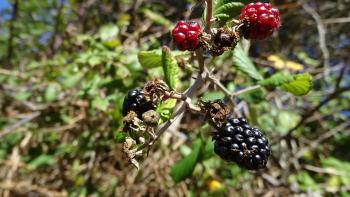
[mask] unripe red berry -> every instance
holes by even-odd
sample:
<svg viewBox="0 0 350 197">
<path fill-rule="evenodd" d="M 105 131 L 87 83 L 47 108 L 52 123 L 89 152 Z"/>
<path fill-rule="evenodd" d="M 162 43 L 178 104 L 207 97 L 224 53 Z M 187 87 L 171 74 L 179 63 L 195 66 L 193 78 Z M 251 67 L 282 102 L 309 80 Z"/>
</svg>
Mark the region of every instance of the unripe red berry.
<svg viewBox="0 0 350 197">
<path fill-rule="evenodd" d="M 264 3 L 258 2 L 256 3 L 251 3 L 247 5 L 242 8 L 240 16 L 240 20 L 248 22 L 246 23 L 248 24 L 244 26 L 243 31 L 244 37 L 247 39 L 256 39 L 261 40 L 266 38 L 272 34 L 280 25 L 280 14 L 278 9 L 272 8 L 269 3 Z"/>
<path fill-rule="evenodd" d="M 199 45 L 199 38 L 201 30 L 201 28 L 199 24 L 195 22 L 192 22 L 180 21 L 176 24 L 175 28 L 172 31 L 172 36 L 175 43 L 179 49 L 180 50 L 184 51 L 186 50 L 193 51 L 197 49 Z"/>
</svg>

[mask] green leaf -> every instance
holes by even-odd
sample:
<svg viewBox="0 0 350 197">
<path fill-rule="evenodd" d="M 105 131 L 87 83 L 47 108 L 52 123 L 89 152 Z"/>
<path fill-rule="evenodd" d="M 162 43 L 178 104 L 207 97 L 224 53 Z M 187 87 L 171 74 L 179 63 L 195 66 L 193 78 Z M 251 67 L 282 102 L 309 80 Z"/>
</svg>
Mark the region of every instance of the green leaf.
<svg viewBox="0 0 350 197">
<path fill-rule="evenodd" d="M 99 30 L 98 35 L 101 39 L 103 41 L 108 41 L 113 39 L 117 36 L 119 32 L 119 28 L 115 25 L 111 24 L 106 25 L 102 26 Z"/>
<path fill-rule="evenodd" d="M 245 4 L 252 2 L 254 1 L 250 0 L 214 0 L 214 8 L 213 12 L 214 17 L 219 19 L 221 24 L 222 24 L 233 19 L 240 14 L 241 10 Z M 263 2 L 265 0 L 259 0 Z M 269 2 L 267 1 L 265 1 L 265 2 Z"/>
<path fill-rule="evenodd" d="M 311 90 L 312 86 L 312 76 L 308 73 L 293 75 L 284 74 L 280 73 L 277 73 L 269 78 L 261 81 L 259 81 L 259 84 L 266 87 L 280 87 L 282 90 L 287 91 L 297 96 L 305 95 L 306 94 Z"/>
<path fill-rule="evenodd" d="M 50 155 L 44 155 L 46 154 L 42 155 L 41 155 L 32 160 L 29 164 L 29 168 L 32 170 L 36 169 L 36 168 L 44 166 L 51 165 L 54 163 L 54 157 Z"/>
<path fill-rule="evenodd" d="M 287 75 L 282 73 L 278 73 L 273 75 L 267 79 L 260 81 L 259 82 L 260 85 L 267 87 L 277 87 L 285 83 L 287 83 L 293 81 L 294 79 L 292 75 Z"/>
<path fill-rule="evenodd" d="M 29 98 L 32 94 L 31 92 L 27 91 L 20 91 L 16 93 L 15 98 L 20 101 L 23 101 Z"/>
<path fill-rule="evenodd" d="M 223 92 L 219 91 L 213 91 L 211 92 L 205 92 L 202 98 L 203 101 L 211 101 L 219 99 L 223 99 L 225 96 L 225 94 Z"/>
<path fill-rule="evenodd" d="M 190 154 L 178 162 L 173 166 L 171 170 L 170 175 L 175 182 L 177 183 L 184 180 L 192 175 L 192 173 L 198 161 L 201 150 L 202 144 L 202 140 L 200 139 L 198 139 L 193 142 L 193 146 L 191 154 Z"/>
<path fill-rule="evenodd" d="M 179 81 L 179 70 L 177 62 L 173 55 L 171 53 L 169 48 L 165 46 L 162 49 L 162 65 L 165 77 L 165 80 L 168 85 L 171 88 L 169 89 L 175 90 Z"/>
<path fill-rule="evenodd" d="M 171 21 L 170 21 L 161 15 L 148 9 L 144 9 L 143 12 L 147 18 L 151 19 L 155 24 L 159 25 L 170 26 L 172 24 Z"/>
<path fill-rule="evenodd" d="M 45 100 L 49 102 L 54 101 L 57 97 L 58 95 L 59 85 L 55 83 L 50 83 L 46 89 L 45 92 Z"/>
<path fill-rule="evenodd" d="M 145 68 L 154 68 L 162 66 L 162 52 L 160 49 L 156 49 L 158 50 L 144 51 L 139 52 L 138 57 L 138 59 L 141 65 Z M 180 58 L 188 56 L 190 53 L 186 51 L 172 51 L 172 55 L 176 58 Z"/>
<path fill-rule="evenodd" d="M 215 4 L 214 5 L 214 17 L 219 19 L 220 21 L 225 22 L 231 19 L 240 14 L 240 12 L 244 5 L 242 2 L 233 0 L 217 0 Z"/>
<path fill-rule="evenodd" d="M 206 160 L 211 158 L 214 154 L 214 144 L 212 140 L 210 139 L 208 139 L 204 147 L 203 148 L 201 155 L 201 160 Z"/>
<path fill-rule="evenodd" d="M 177 100 L 175 99 L 168 99 L 168 100 L 161 102 L 158 106 L 156 110 L 160 115 L 160 124 L 161 124 L 170 119 L 172 115 L 173 111 L 174 106 L 175 107 Z"/>
<path fill-rule="evenodd" d="M 301 118 L 299 114 L 289 111 L 284 110 L 278 112 L 277 117 L 278 128 L 275 129 L 279 131 L 280 132 L 286 134 L 289 130 L 295 127 L 300 120 Z"/>
<path fill-rule="evenodd" d="M 308 73 L 303 73 L 305 74 L 300 74 L 295 76 L 293 81 L 286 83 L 282 84 L 281 87 L 282 90 L 287 91 L 297 96 L 299 96 L 306 95 L 312 88 L 312 76 Z"/>
<path fill-rule="evenodd" d="M 161 51 L 159 50 L 153 50 L 151 51 L 143 51 L 139 52 L 138 57 L 138 59 L 141 65 L 145 68 L 152 68 L 157 67 L 162 65 L 162 58 Z"/>
<path fill-rule="evenodd" d="M 305 171 L 302 171 L 298 173 L 299 174 L 289 176 L 288 181 L 295 184 L 297 183 L 302 191 L 314 191 L 319 189 L 319 187 L 317 183 L 309 173 Z"/>
<path fill-rule="evenodd" d="M 92 101 L 92 107 L 97 108 L 95 109 L 99 109 L 103 111 L 106 111 L 108 107 L 109 103 L 107 99 L 108 98 L 101 99 L 103 98 L 97 97 Z"/>
<path fill-rule="evenodd" d="M 128 135 L 124 132 L 120 131 L 116 131 L 115 134 L 115 138 L 117 143 L 121 143 L 125 141 L 125 139 L 127 136 Z"/>
<path fill-rule="evenodd" d="M 235 48 L 233 52 L 233 58 L 234 66 L 239 70 L 246 74 L 254 79 L 258 80 L 262 80 L 263 79 L 262 75 L 258 72 L 255 66 L 248 56 L 243 50 L 242 46 L 239 43 Z"/>
</svg>

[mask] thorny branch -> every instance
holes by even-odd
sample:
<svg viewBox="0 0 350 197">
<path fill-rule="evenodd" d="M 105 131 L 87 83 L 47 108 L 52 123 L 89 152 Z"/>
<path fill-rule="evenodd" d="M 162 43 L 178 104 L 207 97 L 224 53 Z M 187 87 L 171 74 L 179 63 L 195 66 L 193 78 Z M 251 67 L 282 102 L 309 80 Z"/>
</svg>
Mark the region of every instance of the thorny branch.
<svg viewBox="0 0 350 197">
<path fill-rule="evenodd" d="M 160 137 L 172 124 L 174 121 L 184 113 L 186 109 L 190 109 L 191 111 L 200 112 L 201 110 L 199 107 L 195 106 L 191 103 L 191 99 L 199 88 L 208 81 L 216 85 L 232 100 L 239 95 L 253 90 L 261 88 L 261 86 L 257 85 L 235 92 L 231 92 L 225 88 L 225 86 L 214 76 L 211 73 L 205 65 L 203 53 L 203 49 L 199 49 L 195 51 L 195 52 L 198 63 L 199 71 L 195 81 L 191 85 L 187 91 L 183 94 L 177 93 L 168 94 L 167 96 L 181 101 L 175 108 L 173 115 L 174 116 L 162 125 L 158 127 L 158 131 L 156 132 L 155 137 L 148 142 L 138 148 L 139 151 L 147 146 L 152 146 Z M 206 0 L 207 6 L 206 21 L 205 32 L 210 33 L 212 18 L 212 0 Z"/>
</svg>

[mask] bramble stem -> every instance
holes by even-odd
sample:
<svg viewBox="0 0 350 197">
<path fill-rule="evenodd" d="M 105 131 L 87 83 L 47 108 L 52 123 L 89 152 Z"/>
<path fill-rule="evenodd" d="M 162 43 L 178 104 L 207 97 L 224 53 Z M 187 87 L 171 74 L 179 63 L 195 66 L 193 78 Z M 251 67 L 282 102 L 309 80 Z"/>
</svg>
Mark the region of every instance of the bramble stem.
<svg viewBox="0 0 350 197">
<path fill-rule="evenodd" d="M 212 0 L 206 0 L 207 6 L 206 21 L 205 32 L 210 33 L 211 33 L 211 27 L 212 19 L 213 15 L 212 17 L 213 9 L 213 4 Z"/>
</svg>

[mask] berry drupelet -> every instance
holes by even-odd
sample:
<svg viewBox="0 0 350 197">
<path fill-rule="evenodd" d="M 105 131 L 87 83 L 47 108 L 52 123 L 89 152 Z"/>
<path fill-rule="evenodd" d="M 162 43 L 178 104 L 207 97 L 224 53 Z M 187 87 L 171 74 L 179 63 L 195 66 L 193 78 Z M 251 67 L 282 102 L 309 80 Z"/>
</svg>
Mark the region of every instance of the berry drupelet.
<svg viewBox="0 0 350 197">
<path fill-rule="evenodd" d="M 201 33 L 201 28 L 199 24 L 195 22 L 193 22 L 179 21 L 176 25 L 174 29 L 172 31 L 172 37 L 179 50 L 185 51 L 186 50 L 192 51 L 196 50 L 199 46 L 199 37 Z"/>
<path fill-rule="evenodd" d="M 240 20 L 248 23 L 242 27 L 244 37 L 247 39 L 254 39 L 261 40 L 266 38 L 272 34 L 280 25 L 280 14 L 278 9 L 272 8 L 269 3 L 264 3 L 259 2 L 255 3 L 251 3 L 247 5 L 242 8 L 240 16 Z"/>
<path fill-rule="evenodd" d="M 248 125 L 247 121 L 243 118 L 228 118 L 227 123 L 219 131 L 215 132 L 213 138 L 215 141 L 214 148 L 214 152 L 226 161 L 232 162 L 236 162 L 240 166 L 249 170 L 258 170 L 264 168 L 271 153 L 270 147 L 268 141 L 263 134 L 258 128 L 253 128 Z"/>
<path fill-rule="evenodd" d="M 151 102 L 146 100 L 146 98 L 143 91 L 138 89 L 133 89 L 135 90 L 130 90 L 126 96 L 125 96 L 123 104 L 122 112 L 124 116 L 127 115 L 128 112 L 133 111 L 137 114 L 139 118 L 141 118 L 143 113 L 150 110 L 155 109 L 155 108 Z"/>
</svg>

